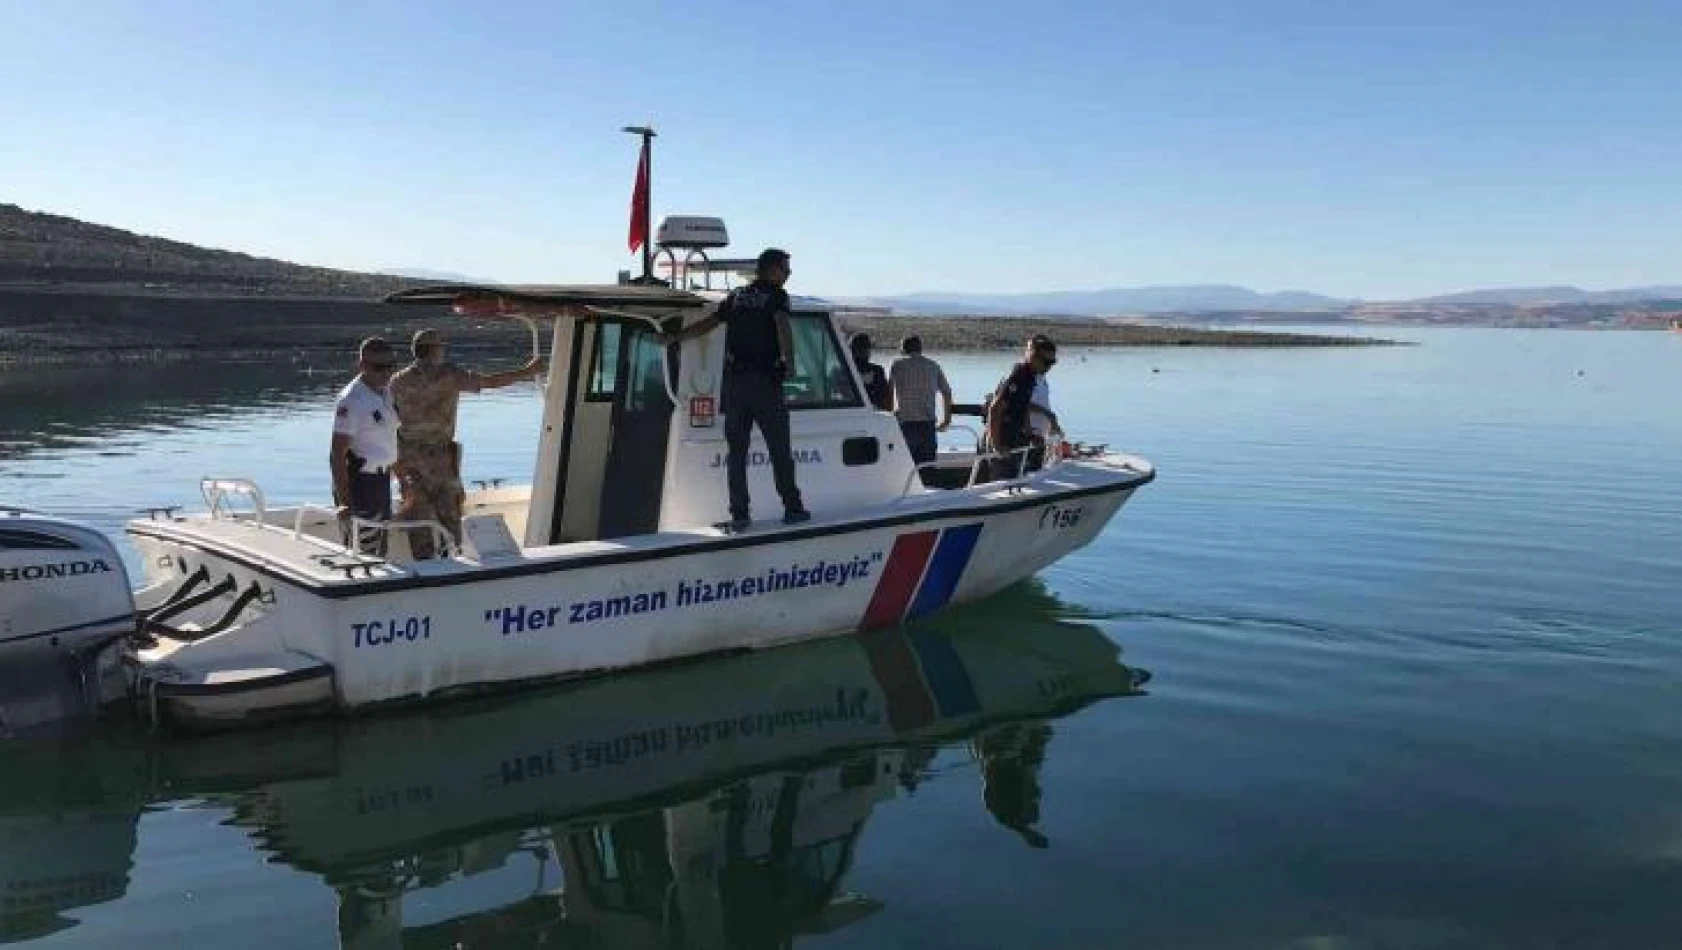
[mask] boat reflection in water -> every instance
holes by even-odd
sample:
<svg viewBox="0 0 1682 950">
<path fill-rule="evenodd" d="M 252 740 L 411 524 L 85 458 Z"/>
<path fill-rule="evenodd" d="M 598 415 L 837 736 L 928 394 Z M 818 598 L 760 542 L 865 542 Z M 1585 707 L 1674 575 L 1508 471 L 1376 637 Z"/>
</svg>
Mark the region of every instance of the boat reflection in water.
<svg viewBox="0 0 1682 950">
<path fill-rule="evenodd" d="M 131 800 L 127 823 L 113 821 L 100 845 L 80 841 L 85 828 L 35 814 L 50 834 L 69 835 L 60 851 L 88 864 L 80 873 L 104 884 L 32 908 L 31 928 L 44 933 L 41 913 L 121 896 L 140 805 L 150 799 L 197 795 L 231 807 L 234 821 L 277 861 L 320 876 L 339 894 L 339 944 L 359 948 L 494 946 L 732 947 L 785 945 L 795 935 L 832 931 L 877 910 L 879 903 L 842 889 L 859 835 L 874 807 L 917 783 L 940 745 L 964 742 L 980 768 L 983 802 L 1000 823 L 1038 847 L 1039 773 L 1052 733 L 1050 721 L 1098 700 L 1137 694 L 1147 675 L 1120 663 L 1117 646 L 1091 625 L 1056 619 L 1056 602 L 1033 583 L 987 604 L 985 616 L 970 608 L 924 624 L 407 715 L 123 749 L 158 787 Z M 431 923 L 405 922 L 405 907 L 421 891 Z M 438 915 L 466 895 L 481 909 Z"/>
</svg>

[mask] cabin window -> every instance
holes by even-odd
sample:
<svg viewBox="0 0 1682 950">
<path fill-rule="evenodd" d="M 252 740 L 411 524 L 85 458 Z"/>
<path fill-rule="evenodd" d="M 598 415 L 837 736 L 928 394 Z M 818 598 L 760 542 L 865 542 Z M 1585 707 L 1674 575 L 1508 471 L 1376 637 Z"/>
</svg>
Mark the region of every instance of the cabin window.
<svg viewBox="0 0 1682 950">
<path fill-rule="evenodd" d="M 568 835 L 581 867 L 581 885 L 597 908 L 638 915 L 650 920 L 661 920 L 672 875 L 666 852 L 665 831 L 661 812 L 647 812 Z"/>
<path fill-rule="evenodd" d="M 842 461 L 845 466 L 875 465 L 880 457 L 879 441 L 873 437 L 856 437 L 842 440 Z"/>
<path fill-rule="evenodd" d="M 671 405 L 671 400 L 662 377 L 664 365 L 662 347 L 656 342 L 653 330 L 645 326 L 625 328 L 630 337 L 630 355 L 628 369 L 626 408 L 631 411 L 658 410 Z"/>
<path fill-rule="evenodd" d="M 805 409 L 855 407 L 862 405 L 847 358 L 843 354 L 826 314 L 818 313 L 795 313 L 790 316 L 795 365 L 789 377 L 784 381 L 785 401 L 790 410 Z"/>
<path fill-rule="evenodd" d="M 789 867 L 784 880 L 788 900 L 792 903 L 804 903 L 809 906 L 822 907 L 833 896 L 843 876 L 851 866 L 854 843 L 863 825 L 855 824 L 849 833 L 798 848 L 790 857 Z"/>
<path fill-rule="evenodd" d="M 591 401 L 613 401 L 618 390 L 619 355 L 622 325 L 611 322 L 597 324 L 592 358 L 590 384 L 587 398 Z"/>
</svg>

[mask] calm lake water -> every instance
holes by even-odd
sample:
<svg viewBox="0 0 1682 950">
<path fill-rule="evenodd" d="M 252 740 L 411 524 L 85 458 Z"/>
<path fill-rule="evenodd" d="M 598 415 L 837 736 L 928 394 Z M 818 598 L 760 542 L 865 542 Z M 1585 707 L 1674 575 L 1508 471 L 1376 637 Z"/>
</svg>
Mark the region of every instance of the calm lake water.
<svg viewBox="0 0 1682 950">
<path fill-rule="evenodd" d="M 880 638 L 852 638 L 432 711 L 208 741 L 161 741 L 133 733 L 0 746 L 0 937 L 39 946 L 602 947 L 1165 947 L 1169 948 L 1662 947 L 1682 942 L 1682 402 L 1682 338 L 1666 334 L 1432 330 L 1390 332 L 1418 346 L 1309 351 L 1187 349 L 1068 352 L 1052 378 L 1053 400 L 1075 436 L 1144 453 L 1161 469 L 1095 544 L 998 598 Z M 201 474 L 252 475 L 281 501 L 323 497 L 329 401 L 341 378 L 283 366 L 8 374 L 0 380 L 0 500 L 68 512 L 113 531 L 140 504 L 194 504 Z M 468 478 L 527 478 L 538 405 L 528 390 L 465 399 L 461 419 Z M 962 399 L 987 390 L 1005 359 L 944 357 Z"/>
</svg>

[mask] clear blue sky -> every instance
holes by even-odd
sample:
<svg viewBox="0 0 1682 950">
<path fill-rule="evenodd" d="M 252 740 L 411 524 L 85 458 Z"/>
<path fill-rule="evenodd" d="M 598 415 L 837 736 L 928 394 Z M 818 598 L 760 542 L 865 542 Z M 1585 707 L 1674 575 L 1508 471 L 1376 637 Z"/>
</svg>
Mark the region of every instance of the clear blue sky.
<svg viewBox="0 0 1682 950">
<path fill-rule="evenodd" d="M 1218 281 L 1387 299 L 1482 286 L 1560 283 L 1605 287 L 1682 280 L 1682 3 L 1557 2 L 1043 2 L 534 3 L 0 0 L 5 79 L 0 84 L 0 200 L 213 246 L 348 268 L 428 267 L 505 280 L 608 280 L 632 259 L 623 251 L 636 142 L 618 127 L 647 120 L 656 124 L 655 213 L 722 214 L 744 253 L 773 242 L 794 251 L 797 289 L 826 295 L 962 289 L 1013 291 Z"/>
</svg>

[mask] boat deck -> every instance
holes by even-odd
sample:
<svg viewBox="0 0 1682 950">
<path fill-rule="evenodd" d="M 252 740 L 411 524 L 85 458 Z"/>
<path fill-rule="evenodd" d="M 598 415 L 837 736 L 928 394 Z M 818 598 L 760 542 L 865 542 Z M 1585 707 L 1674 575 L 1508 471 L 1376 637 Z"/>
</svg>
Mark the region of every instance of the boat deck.
<svg viewBox="0 0 1682 950">
<path fill-rule="evenodd" d="M 868 528 L 946 518 L 971 512 L 993 512 L 1040 505 L 1049 497 L 1068 498 L 1135 487 L 1155 477 L 1148 462 L 1129 456 L 1111 455 L 1065 462 L 1022 478 L 948 490 L 918 489 L 890 502 L 833 513 L 815 512 L 813 521 L 786 527 L 776 520 L 759 521 L 749 532 L 730 534 L 713 525 L 606 540 L 578 541 L 534 547 L 513 547 L 505 553 L 480 557 L 466 550 L 453 557 L 416 561 L 409 557 L 404 531 L 390 530 L 388 553 L 383 557 L 356 553 L 340 542 L 340 527 L 331 510 L 316 506 L 268 508 L 261 512 L 221 513 L 137 520 L 129 525 L 130 534 L 196 549 L 334 597 L 371 586 L 383 588 L 455 577 L 465 580 L 565 565 L 640 560 L 659 552 L 685 553 L 808 538 Z M 526 488 L 514 487 L 470 493 L 466 514 L 508 517 L 504 509 L 523 509 Z"/>
</svg>

